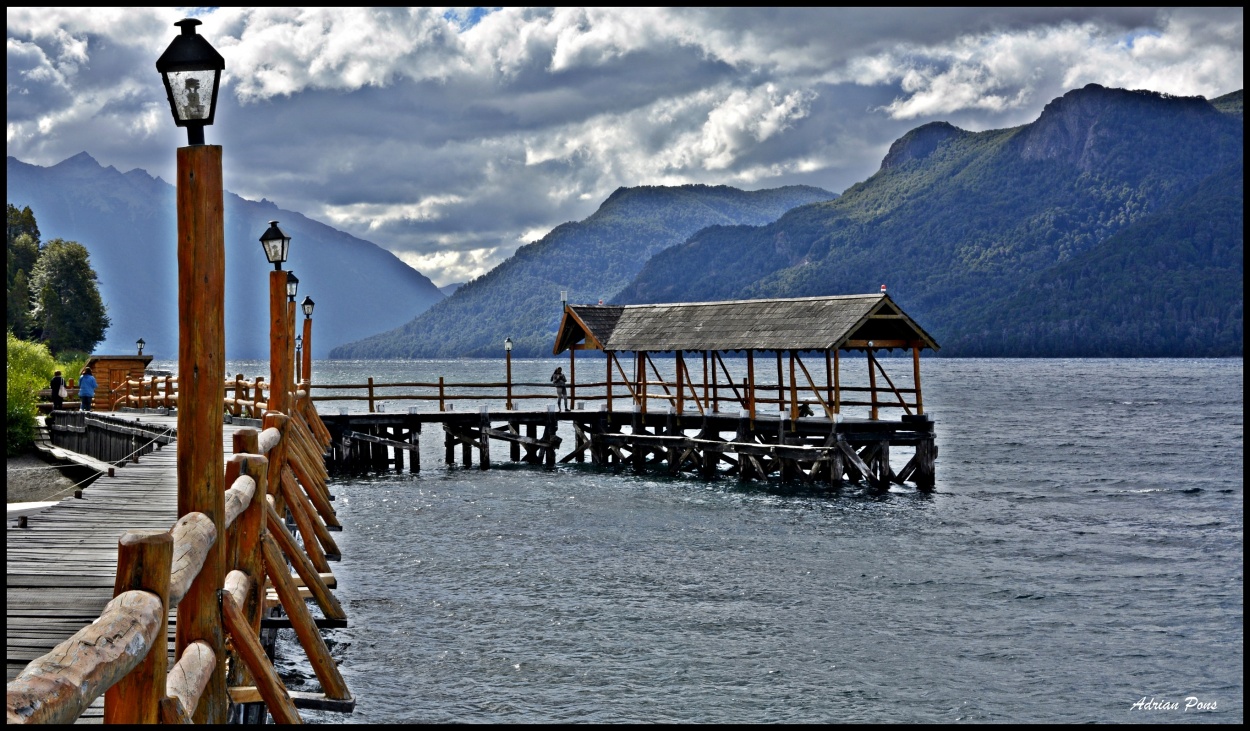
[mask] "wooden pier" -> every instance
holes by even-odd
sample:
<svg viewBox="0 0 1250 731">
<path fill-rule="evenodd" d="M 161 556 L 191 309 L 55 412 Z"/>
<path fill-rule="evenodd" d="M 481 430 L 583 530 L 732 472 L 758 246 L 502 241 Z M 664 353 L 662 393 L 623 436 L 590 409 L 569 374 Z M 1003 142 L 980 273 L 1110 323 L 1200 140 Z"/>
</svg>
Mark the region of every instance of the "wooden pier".
<svg viewBox="0 0 1250 731">
<path fill-rule="evenodd" d="M 209 517 L 195 512 L 178 519 L 178 449 L 176 416 L 160 411 L 110 413 L 54 412 L 48 425 L 54 451 L 82 455 L 79 462 L 100 465 L 102 473 L 89 487 L 7 530 L 7 646 L 8 722 L 177 722 L 203 710 L 213 672 L 225 672 L 226 663 L 204 642 L 178 648 L 180 604 L 213 557 L 213 544 L 220 546 L 228 567 L 220 600 L 231 662 L 220 702 L 235 707 L 235 720 L 259 720 L 266 709 L 279 722 L 299 722 L 298 707 L 350 711 L 356 705 L 320 634 L 321 628 L 346 626 L 347 618 L 333 592 L 335 581 L 328 562 L 340 558 L 330 531 L 342 528 L 334 516 L 321 457 L 330 437 L 308 407 L 306 392 L 299 393 L 289 416 L 270 412 L 263 422 L 235 418 L 223 425 L 222 455 L 226 479 L 224 533 L 218 536 Z M 293 627 L 321 685 L 321 693 L 287 691 L 271 665 L 275 632 L 281 627 Z M 314 617 L 306 603 L 311 598 L 322 616 Z"/>
<path fill-rule="evenodd" d="M 321 416 L 333 438 L 328 458 L 330 471 L 421 470 L 419 440 L 426 424 L 442 425 L 445 463 L 485 470 L 504 459 L 552 468 L 561 463 L 588 462 L 601 468 L 750 481 L 792 481 L 837 488 L 846 483 L 860 483 L 878 489 L 909 482 L 921 490 L 933 489 L 937 454 L 933 422 L 925 415 L 902 416 L 898 421 L 815 417 L 791 419 L 781 414 L 750 419 L 746 414 L 678 414 L 670 412 L 505 411 L 451 412 L 348 414 Z M 571 427 L 575 439 L 568 446 L 557 432 L 561 424 Z M 891 468 L 891 456 L 908 457 L 899 469 Z M 507 444 L 507 457 L 499 450 Z M 500 443 L 492 452 L 491 441 Z"/>
</svg>

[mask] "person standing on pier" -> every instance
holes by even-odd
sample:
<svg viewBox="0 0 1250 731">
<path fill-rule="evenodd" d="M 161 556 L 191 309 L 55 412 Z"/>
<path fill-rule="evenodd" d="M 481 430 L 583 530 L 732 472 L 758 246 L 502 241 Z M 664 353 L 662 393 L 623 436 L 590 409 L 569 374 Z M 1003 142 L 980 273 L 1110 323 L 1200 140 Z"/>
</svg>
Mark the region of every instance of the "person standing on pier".
<svg viewBox="0 0 1250 731">
<path fill-rule="evenodd" d="M 86 366 L 83 370 L 80 377 L 78 386 L 81 405 L 81 409 L 88 412 L 92 410 L 92 403 L 97 386 L 97 383 L 90 368 Z"/>
<path fill-rule="evenodd" d="M 557 367 L 549 380 L 555 385 L 557 397 L 557 409 L 562 411 L 567 410 L 566 389 L 567 380 L 562 370 L 562 367 Z"/>
<path fill-rule="evenodd" d="M 63 410 L 63 399 L 69 394 L 67 394 L 65 381 L 60 370 L 56 370 L 50 382 L 51 399 L 54 410 Z"/>
</svg>

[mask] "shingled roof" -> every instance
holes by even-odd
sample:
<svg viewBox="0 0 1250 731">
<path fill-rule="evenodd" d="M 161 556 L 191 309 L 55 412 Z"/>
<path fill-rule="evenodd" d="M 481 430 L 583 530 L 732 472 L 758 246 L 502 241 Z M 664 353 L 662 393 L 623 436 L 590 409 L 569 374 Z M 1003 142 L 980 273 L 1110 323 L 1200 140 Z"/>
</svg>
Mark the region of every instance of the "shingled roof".
<svg viewBox="0 0 1250 731">
<path fill-rule="evenodd" d="M 818 297 L 636 305 L 568 305 L 558 332 L 553 352 L 557 354 L 585 340 L 581 348 L 614 351 L 649 351 L 818 350 L 844 348 L 850 341 L 918 341 L 920 346 L 938 350 L 938 344 L 885 294 Z"/>
</svg>

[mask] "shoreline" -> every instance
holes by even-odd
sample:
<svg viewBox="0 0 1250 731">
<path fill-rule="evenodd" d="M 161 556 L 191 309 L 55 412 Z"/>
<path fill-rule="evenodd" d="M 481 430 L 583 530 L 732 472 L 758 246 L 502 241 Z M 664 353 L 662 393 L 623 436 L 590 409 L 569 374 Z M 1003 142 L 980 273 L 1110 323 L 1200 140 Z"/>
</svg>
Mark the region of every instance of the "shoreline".
<svg viewBox="0 0 1250 731">
<path fill-rule="evenodd" d="M 75 481 L 66 476 L 61 468 L 73 465 L 61 465 L 51 460 L 46 459 L 37 451 L 32 449 L 17 456 L 8 458 L 6 462 L 6 477 L 7 503 L 58 501 L 65 498 L 72 497 Z"/>
</svg>

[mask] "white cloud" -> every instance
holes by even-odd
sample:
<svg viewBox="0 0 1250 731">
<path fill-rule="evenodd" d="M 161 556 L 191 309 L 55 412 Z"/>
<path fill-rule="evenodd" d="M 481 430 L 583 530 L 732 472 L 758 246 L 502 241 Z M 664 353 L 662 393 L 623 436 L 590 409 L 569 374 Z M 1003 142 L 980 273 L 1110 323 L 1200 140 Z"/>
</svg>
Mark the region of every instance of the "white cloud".
<svg viewBox="0 0 1250 731">
<path fill-rule="evenodd" d="M 52 165 L 85 149 L 104 164 L 173 178 L 171 149 L 185 138 L 171 123 L 153 63 L 177 32 L 172 24 L 192 11 L 204 22 L 199 30 L 228 60 L 219 124 L 208 132 L 209 142 L 226 146 L 226 186 L 247 198 L 267 197 L 387 247 L 440 283 L 471 279 L 561 222 L 585 218 L 618 186 L 721 183 L 762 188 L 801 182 L 840 191 L 872 174 L 890 143 L 913 126 L 940 118 L 974 130 L 1004 127 L 1030 122 L 1051 99 L 1087 83 L 1212 97 L 1242 87 L 1242 9 L 1064 8 L 503 8 L 492 12 L 441 8 L 217 8 L 198 10 L 171 8 L 7 8 L 7 153 L 32 164 Z"/>
</svg>

